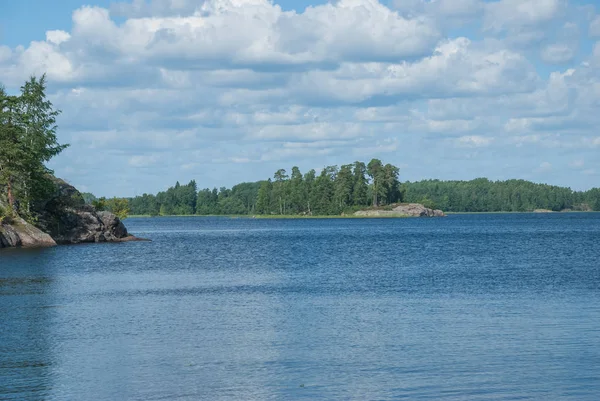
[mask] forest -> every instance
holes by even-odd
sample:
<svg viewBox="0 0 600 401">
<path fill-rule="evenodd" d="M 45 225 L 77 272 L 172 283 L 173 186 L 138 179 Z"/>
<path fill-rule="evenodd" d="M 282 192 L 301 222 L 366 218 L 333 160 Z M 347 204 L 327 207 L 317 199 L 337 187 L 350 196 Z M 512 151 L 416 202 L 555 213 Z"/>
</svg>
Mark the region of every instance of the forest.
<svg viewBox="0 0 600 401">
<path fill-rule="evenodd" d="M 290 174 L 284 169 L 277 170 L 271 179 L 255 182 L 237 184 L 231 188 L 206 188 L 199 190 L 195 180 L 183 185 L 178 182 L 172 187 L 155 195 L 147 194 L 128 199 L 131 215 L 306 215 L 321 216 L 346 214 L 369 207 L 383 207 L 396 203 L 421 203 L 428 207 L 441 209 L 447 212 L 524 212 L 542 209 L 557 211 L 569 210 L 578 211 L 600 211 L 600 188 L 595 188 L 585 192 L 574 191 L 569 188 L 540 184 L 522 180 L 493 181 L 483 178 L 466 181 L 425 180 L 416 182 L 399 182 L 399 168 L 374 158 L 367 164 L 359 161 L 341 166 L 327 166 L 317 174 L 314 169 L 302 174 L 298 167 L 293 167 Z"/>
</svg>

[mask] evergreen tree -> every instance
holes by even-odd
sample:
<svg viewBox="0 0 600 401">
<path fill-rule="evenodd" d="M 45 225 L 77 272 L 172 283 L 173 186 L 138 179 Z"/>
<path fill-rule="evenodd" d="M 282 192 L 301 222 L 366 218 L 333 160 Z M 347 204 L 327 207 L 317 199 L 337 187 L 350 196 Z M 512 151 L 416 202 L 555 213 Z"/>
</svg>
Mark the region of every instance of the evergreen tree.
<svg viewBox="0 0 600 401">
<path fill-rule="evenodd" d="M 399 201 L 400 197 L 400 193 L 399 189 L 400 185 L 398 178 L 399 172 L 399 168 L 388 163 L 383 168 L 383 180 L 382 185 L 386 190 L 381 192 L 385 194 L 385 200 L 386 204 L 391 204 Z"/>
<path fill-rule="evenodd" d="M 52 171 L 45 166 L 47 162 L 67 147 L 58 143 L 56 133 L 57 129 L 56 118 L 60 113 L 46 97 L 46 79 L 45 75 L 38 79 L 32 76 L 21 88 L 20 96 L 9 96 L 4 89 L 0 87 L 0 187 L 4 187 L 6 195 L 10 208 L 14 210 L 17 198 L 23 213 L 29 214 L 31 204 L 54 187 L 48 176 Z"/>
<path fill-rule="evenodd" d="M 280 169 L 274 174 L 273 193 L 273 197 L 277 200 L 279 213 L 282 215 L 286 213 L 287 194 L 286 187 L 286 180 L 289 179 L 285 169 Z"/>
<path fill-rule="evenodd" d="M 271 201 L 272 183 L 270 179 L 266 180 L 268 181 L 263 181 L 258 192 L 257 198 L 256 209 L 259 214 L 271 214 Z"/>
<path fill-rule="evenodd" d="M 311 203 L 314 215 L 326 215 L 335 214 L 340 209 L 333 203 L 334 191 L 334 182 L 337 171 L 337 166 L 326 166 L 321 172 L 319 176 L 315 180 L 311 194 Z"/>
<path fill-rule="evenodd" d="M 367 167 L 367 171 L 370 177 L 372 182 L 371 186 L 372 200 L 372 205 L 375 207 L 379 206 L 379 201 L 387 196 L 387 192 L 385 186 L 385 177 L 383 168 L 382 163 L 379 159 L 372 159 L 369 163 Z"/>
<path fill-rule="evenodd" d="M 290 181 L 290 212 L 297 214 L 303 212 L 305 207 L 305 185 L 302 174 L 297 166 L 293 166 Z"/>
<path fill-rule="evenodd" d="M 353 204 L 352 196 L 353 194 L 354 181 L 355 181 L 352 170 L 352 165 L 348 164 L 349 165 L 342 165 L 335 178 L 334 187 L 334 197 L 337 209 L 340 211 Z"/>
<path fill-rule="evenodd" d="M 354 206 L 364 206 L 368 204 L 368 187 L 366 175 L 366 165 L 362 162 L 356 161 L 354 164 L 353 179 L 354 177 L 353 191 L 352 198 Z"/>
<path fill-rule="evenodd" d="M 305 211 L 307 214 L 312 215 L 312 210 L 311 203 L 313 196 L 314 186 L 316 178 L 316 172 L 313 168 L 304 175 L 304 183 L 303 194 L 305 201 L 306 208 Z"/>
</svg>

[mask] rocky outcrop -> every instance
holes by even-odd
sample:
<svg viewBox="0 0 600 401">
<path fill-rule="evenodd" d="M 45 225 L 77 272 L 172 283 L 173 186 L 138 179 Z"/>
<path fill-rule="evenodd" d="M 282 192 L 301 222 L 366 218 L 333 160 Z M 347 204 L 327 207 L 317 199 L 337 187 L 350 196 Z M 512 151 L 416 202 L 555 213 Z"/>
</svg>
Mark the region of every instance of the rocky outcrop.
<svg viewBox="0 0 600 401">
<path fill-rule="evenodd" d="M 371 209 L 358 211 L 354 213 L 355 216 L 370 217 L 445 217 L 444 211 L 427 208 L 421 204 L 413 203 L 408 204 L 403 204 L 395 205 L 390 209 Z"/>
<path fill-rule="evenodd" d="M 38 227 L 49 234 L 58 244 L 71 244 L 97 242 L 120 242 L 124 240 L 130 241 L 138 238 L 129 235 L 125 227 L 118 217 L 107 211 L 97 211 L 92 205 L 86 205 L 81 194 L 74 187 L 62 180 L 54 179 L 55 189 L 54 194 L 35 206 L 38 217 Z"/>
<path fill-rule="evenodd" d="M 98 212 L 91 206 L 86 205 L 76 208 L 66 208 L 62 209 L 58 212 L 52 212 L 48 211 L 41 215 L 38 226 L 50 234 L 58 244 L 71 244 L 97 242 L 117 242 L 129 236 L 127 230 L 121 221 L 113 214 L 109 212 Z"/>
<path fill-rule="evenodd" d="M 33 213 L 36 220 L 35 227 L 21 218 L 7 219 L 0 224 L 0 248 L 7 247 L 43 247 L 61 244 L 72 244 L 96 242 L 121 242 L 141 240 L 133 236 L 129 235 L 126 228 L 119 218 L 110 212 L 98 211 L 92 206 L 86 205 L 81 194 L 74 187 L 62 180 L 53 178 L 55 191 L 42 201 L 33 205 Z"/>
<path fill-rule="evenodd" d="M 20 218 L 10 219 L 5 218 L 0 223 L 0 248 L 15 247 L 47 247 L 56 246 L 57 244 L 50 235 L 47 234 Z"/>
</svg>

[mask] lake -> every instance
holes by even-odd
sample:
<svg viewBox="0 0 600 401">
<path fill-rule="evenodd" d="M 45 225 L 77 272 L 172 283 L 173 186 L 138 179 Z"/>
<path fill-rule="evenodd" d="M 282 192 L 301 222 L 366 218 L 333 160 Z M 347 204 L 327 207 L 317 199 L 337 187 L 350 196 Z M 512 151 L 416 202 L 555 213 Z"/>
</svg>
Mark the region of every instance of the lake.
<svg viewBox="0 0 600 401">
<path fill-rule="evenodd" d="M 600 213 L 455 215 L 434 219 L 319 219 L 275 220 L 215 218 L 139 218 L 126 220 L 129 231 L 153 242 L 65 246 L 41 250 L 3 250 L 0 255 L 0 400 L 307 400 L 478 399 L 597 400 L 600 393 Z"/>
</svg>

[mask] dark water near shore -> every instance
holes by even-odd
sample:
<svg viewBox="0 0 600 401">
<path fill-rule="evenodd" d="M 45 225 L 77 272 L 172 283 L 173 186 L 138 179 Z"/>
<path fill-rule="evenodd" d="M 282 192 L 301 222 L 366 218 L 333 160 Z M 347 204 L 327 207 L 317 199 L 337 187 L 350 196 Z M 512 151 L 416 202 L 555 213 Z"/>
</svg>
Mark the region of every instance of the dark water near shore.
<svg viewBox="0 0 600 401">
<path fill-rule="evenodd" d="M 600 214 L 455 215 L 444 219 L 259 220 L 215 218 L 128 219 L 126 223 L 131 232 L 154 242 L 71 246 L 36 251 L 12 250 L 0 252 L 0 400 L 179 400 L 480 399 L 597 400 L 600 395 Z"/>
</svg>

